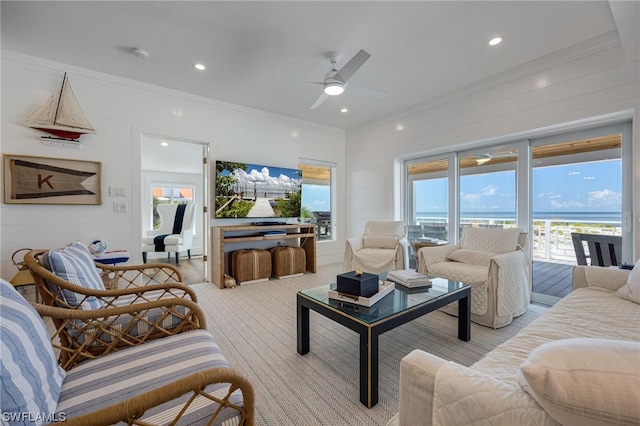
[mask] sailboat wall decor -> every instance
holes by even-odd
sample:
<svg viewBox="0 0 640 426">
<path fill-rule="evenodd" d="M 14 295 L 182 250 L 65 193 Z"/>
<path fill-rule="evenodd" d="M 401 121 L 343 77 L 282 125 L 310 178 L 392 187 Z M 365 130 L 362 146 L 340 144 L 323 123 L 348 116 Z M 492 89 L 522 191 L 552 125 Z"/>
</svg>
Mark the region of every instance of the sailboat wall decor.
<svg viewBox="0 0 640 426">
<path fill-rule="evenodd" d="M 69 83 L 67 74 L 65 73 L 62 87 L 58 96 L 54 95 L 24 123 L 29 127 L 47 132 L 61 139 L 76 141 L 82 134 L 91 133 L 95 131 L 87 119 L 78 102 Z"/>
</svg>

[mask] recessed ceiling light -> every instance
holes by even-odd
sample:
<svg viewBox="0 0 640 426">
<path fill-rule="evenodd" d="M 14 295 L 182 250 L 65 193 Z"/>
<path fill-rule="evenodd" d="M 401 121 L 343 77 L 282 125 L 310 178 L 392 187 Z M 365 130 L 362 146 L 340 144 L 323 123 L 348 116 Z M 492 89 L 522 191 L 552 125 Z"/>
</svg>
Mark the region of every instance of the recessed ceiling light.
<svg viewBox="0 0 640 426">
<path fill-rule="evenodd" d="M 503 40 L 502 37 L 498 36 L 495 37 L 489 40 L 488 44 L 491 46 L 494 46 L 500 44 L 502 41 Z"/>
<path fill-rule="evenodd" d="M 149 53 L 146 49 L 140 48 L 134 48 L 132 52 L 134 56 L 135 56 L 140 59 L 146 59 L 149 57 Z"/>
<path fill-rule="evenodd" d="M 164 141 L 162 143 L 161 141 L 161 146 L 164 146 L 165 147 L 169 145 L 168 142 Z"/>
<path fill-rule="evenodd" d="M 348 111 L 348 109 L 346 108 L 341 108 L 340 112 L 341 111 L 343 113 L 349 112 Z"/>
<path fill-rule="evenodd" d="M 206 69 L 206 66 L 203 64 L 199 63 L 196 63 L 192 65 L 198 70 L 202 71 Z"/>
</svg>

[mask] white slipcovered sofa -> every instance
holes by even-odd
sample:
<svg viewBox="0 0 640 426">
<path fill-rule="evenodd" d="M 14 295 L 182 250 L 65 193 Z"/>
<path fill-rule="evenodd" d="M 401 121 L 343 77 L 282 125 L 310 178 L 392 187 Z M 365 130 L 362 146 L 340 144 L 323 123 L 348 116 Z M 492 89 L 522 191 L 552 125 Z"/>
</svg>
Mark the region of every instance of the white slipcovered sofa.
<svg viewBox="0 0 640 426">
<path fill-rule="evenodd" d="M 390 420 L 388 425 L 506 425 L 625 425 L 640 424 L 640 260 L 633 271 L 585 266 L 575 267 L 573 274 L 573 291 L 515 336 L 486 355 L 471 367 L 465 367 L 416 349 L 401 360 L 399 413 Z"/>
<path fill-rule="evenodd" d="M 493 328 L 503 327 L 511 323 L 514 318 L 524 314 L 530 302 L 531 289 L 530 268 L 531 260 L 526 250 L 528 246 L 528 234 L 517 228 L 499 229 L 468 226 L 462 229 L 462 236 L 459 244 L 420 248 L 418 252 L 418 260 L 417 271 L 423 274 L 440 277 L 462 282 L 471 286 L 471 320 L 476 323 Z M 450 314 L 457 315 L 457 302 L 440 309 Z"/>
</svg>

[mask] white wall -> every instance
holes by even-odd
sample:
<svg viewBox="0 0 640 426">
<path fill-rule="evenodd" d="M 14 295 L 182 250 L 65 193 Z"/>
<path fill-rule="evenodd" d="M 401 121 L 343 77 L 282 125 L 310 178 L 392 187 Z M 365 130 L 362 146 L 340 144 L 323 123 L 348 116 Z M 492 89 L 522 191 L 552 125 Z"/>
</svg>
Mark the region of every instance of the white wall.
<svg viewBox="0 0 640 426">
<path fill-rule="evenodd" d="M 132 262 L 140 262 L 141 210 L 140 134 L 152 134 L 175 138 L 211 142 L 210 160 L 221 159 L 264 163 L 286 167 L 297 167 L 299 157 L 337 163 L 338 167 L 338 182 L 344 182 L 345 135 L 343 130 L 226 103 L 10 52 L 2 51 L 1 76 L 2 99 L 0 115 L 2 153 L 98 161 L 102 161 L 102 206 L 32 205 L 2 204 L 0 208 L 1 277 L 9 280 L 16 271 L 10 260 L 13 252 L 21 247 L 40 248 L 55 248 L 76 240 L 88 242 L 96 238 L 104 239 L 110 248 L 127 249 L 132 255 Z M 78 150 L 43 145 L 40 141 L 41 132 L 28 128 L 22 124 L 53 92 L 59 90 L 64 72 L 68 72 L 73 90 L 96 133 L 81 136 L 82 148 Z M 342 261 L 345 232 L 339 232 L 337 241 L 318 243 L 318 265 Z M 344 222 L 344 185 L 338 184 L 337 223 Z M 111 198 L 108 194 L 108 186 L 126 187 L 127 198 Z M 128 204 L 128 213 L 113 213 L 113 202 L 125 200 Z M 212 225 L 228 223 L 212 220 Z"/>
<path fill-rule="evenodd" d="M 404 219 L 400 203 L 399 160 L 421 153 L 442 152 L 515 135 L 533 132 L 540 129 L 611 114 L 634 119 L 634 195 L 640 187 L 640 160 L 638 114 L 640 110 L 640 67 L 637 57 L 628 60 L 618 41 L 603 40 L 583 52 L 560 52 L 550 66 L 531 64 L 520 72 L 500 81 L 486 81 L 460 92 L 414 108 L 398 115 L 347 130 L 347 164 L 346 189 L 347 237 L 362 234 L 366 219 Z M 640 196 L 635 196 L 634 213 L 635 257 L 640 253 Z"/>
</svg>

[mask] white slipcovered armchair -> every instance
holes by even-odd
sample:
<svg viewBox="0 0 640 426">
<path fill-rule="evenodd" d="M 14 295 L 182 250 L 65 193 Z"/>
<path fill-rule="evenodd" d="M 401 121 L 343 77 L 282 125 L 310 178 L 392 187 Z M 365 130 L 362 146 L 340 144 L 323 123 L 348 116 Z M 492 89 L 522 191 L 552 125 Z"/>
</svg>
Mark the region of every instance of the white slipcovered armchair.
<svg viewBox="0 0 640 426">
<path fill-rule="evenodd" d="M 479 324 L 494 328 L 499 328 L 510 324 L 514 318 L 523 314 L 530 303 L 531 291 L 530 268 L 531 261 L 528 251 L 528 235 L 518 228 L 502 229 L 488 229 L 468 226 L 463 229 L 460 244 L 431 247 L 424 247 L 418 251 L 418 272 L 428 275 L 441 277 L 462 282 L 471 286 L 471 320 Z M 450 314 L 457 315 L 457 302 L 440 309 Z"/>
<path fill-rule="evenodd" d="M 146 264 L 147 258 L 147 252 L 165 252 L 170 253 L 175 252 L 176 262 L 179 265 L 179 252 L 187 251 L 189 259 L 191 256 L 191 250 L 193 243 L 193 231 L 195 219 L 196 204 L 192 202 L 184 204 L 159 204 L 157 208 L 161 221 L 159 229 L 150 231 L 147 231 L 147 236 L 142 238 L 142 250 L 143 260 Z"/>
<path fill-rule="evenodd" d="M 404 223 L 400 221 L 368 221 L 365 225 L 364 235 L 348 239 L 346 243 L 344 266 L 347 272 L 359 267 L 363 272 L 378 273 L 407 268 L 408 259 L 407 242 Z"/>
</svg>

